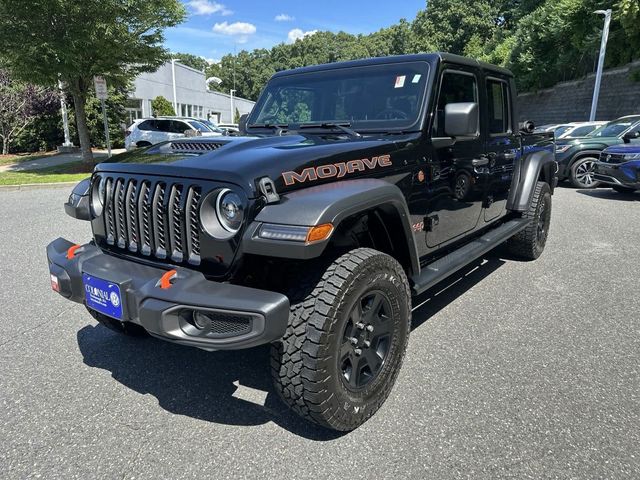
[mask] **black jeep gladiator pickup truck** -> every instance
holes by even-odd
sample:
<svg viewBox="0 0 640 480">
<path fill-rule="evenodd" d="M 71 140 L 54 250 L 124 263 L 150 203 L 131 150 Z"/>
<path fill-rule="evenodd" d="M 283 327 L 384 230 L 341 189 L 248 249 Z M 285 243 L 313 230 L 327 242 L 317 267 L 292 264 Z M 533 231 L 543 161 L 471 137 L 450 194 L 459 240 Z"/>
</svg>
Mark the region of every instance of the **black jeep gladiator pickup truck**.
<svg viewBox="0 0 640 480">
<path fill-rule="evenodd" d="M 91 222 L 93 240 L 81 245 L 59 238 L 47 246 L 52 288 L 70 300 L 83 304 L 101 324 L 129 335 L 145 334 L 205 350 L 238 349 L 270 343 L 273 380 L 281 399 L 303 417 L 329 428 L 346 431 L 356 428 L 373 415 L 385 401 L 398 374 L 409 338 L 413 297 L 504 242 L 513 256 L 535 260 L 545 248 L 550 221 L 552 192 L 557 182 L 553 138 L 520 131 L 516 122 L 514 78 L 508 70 L 450 54 L 419 54 L 314 66 L 276 73 L 269 81 L 246 122 L 246 137 L 185 138 L 122 154 L 96 166 L 93 176 L 77 185 L 64 207 L 68 215 Z"/>
</svg>

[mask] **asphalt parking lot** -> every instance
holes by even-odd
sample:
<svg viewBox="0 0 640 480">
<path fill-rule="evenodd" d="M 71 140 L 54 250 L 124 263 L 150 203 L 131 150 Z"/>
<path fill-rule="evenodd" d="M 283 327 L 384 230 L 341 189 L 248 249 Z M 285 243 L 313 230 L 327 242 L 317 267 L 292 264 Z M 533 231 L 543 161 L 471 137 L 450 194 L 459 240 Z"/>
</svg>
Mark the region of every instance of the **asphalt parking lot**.
<svg viewBox="0 0 640 480">
<path fill-rule="evenodd" d="M 373 419 L 352 433 L 338 436 L 300 421 L 280 404 L 269 382 L 266 347 L 247 351 L 210 353 L 149 339 L 138 340 L 122 337 L 96 324 L 83 307 L 67 302 L 50 291 L 44 246 L 58 235 L 80 242 L 89 238 L 89 224 L 68 218 L 61 207 L 69 189 L 0 191 L 0 478 L 158 479 L 199 478 L 505 478 L 640 478 L 640 301 L 638 277 L 640 270 L 640 194 L 620 195 L 609 190 L 587 191 L 559 188 L 555 194 L 551 233 L 545 254 L 534 264 L 505 260 L 496 252 L 419 300 L 425 303 L 414 312 L 414 326 L 404 367 L 388 401 Z"/>
</svg>

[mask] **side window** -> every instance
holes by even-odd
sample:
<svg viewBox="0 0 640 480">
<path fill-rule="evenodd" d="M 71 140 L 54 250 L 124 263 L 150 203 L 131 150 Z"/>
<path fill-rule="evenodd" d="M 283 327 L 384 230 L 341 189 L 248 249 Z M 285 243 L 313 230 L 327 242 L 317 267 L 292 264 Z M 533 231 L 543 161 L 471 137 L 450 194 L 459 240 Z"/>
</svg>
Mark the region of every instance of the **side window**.
<svg viewBox="0 0 640 480">
<path fill-rule="evenodd" d="M 445 106 L 450 103 L 473 102 L 478 102 L 478 94 L 477 83 L 475 75 L 450 71 L 445 71 L 443 74 L 440 89 L 435 119 L 432 133 L 434 137 L 446 137 L 444 121 Z"/>
<path fill-rule="evenodd" d="M 144 131 L 151 131 L 155 130 L 154 125 L 155 122 L 152 120 L 147 120 L 142 122 L 138 125 L 138 129 Z"/>
<path fill-rule="evenodd" d="M 171 128 L 169 131 L 172 133 L 176 133 L 183 134 L 187 130 L 193 130 L 193 127 L 192 127 L 185 123 L 180 121 L 171 121 Z"/>
<path fill-rule="evenodd" d="M 156 120 L 156 128 L 155 130 L 162 132 L 169 132 L 170 130 L 170 121 L 166 120 Z"/>
<path fill-rule="evenodd" d="M 489 134 L 505 134 L 511 132 L 510 123 L 509 96 L 509 91 L 507 83 L 503 81 L 491 79 L 487 79 L 487 91 L 489 119 Z"/>
</svg>

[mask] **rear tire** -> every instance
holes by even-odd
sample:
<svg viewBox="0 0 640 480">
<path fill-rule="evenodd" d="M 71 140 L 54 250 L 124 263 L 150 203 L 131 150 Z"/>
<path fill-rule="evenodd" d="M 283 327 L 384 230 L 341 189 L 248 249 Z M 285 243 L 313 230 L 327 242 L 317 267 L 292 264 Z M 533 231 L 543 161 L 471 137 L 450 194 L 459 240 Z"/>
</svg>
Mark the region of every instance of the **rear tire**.
<svg viewBox="0 0 640 480">
<path fill-rule="evenodd" d="M 88 312 L 102 325 L 109 329 L 127 336 L 136 337 L 145 337 L 149 335 L 144 328 L 134 323 L 128 322 L 121 322 L 91 309 L 87 308 Z"/>
<path fill-rule="evenodd" d="M 589 189 L 598 187 L 601 183 L 595 180 L 594 177 L 595 164 L 599 159 L 592 157 L 584 157 L 574 162 L 570 170 L 570 180 L 574 187 L 584 189 Z"/>
<path fill-rule="evenodd" d="M 283 338 L 272 345 L 271 368 L 276 390 L 283 401 L 300 416 L 327 428 L 342 431 L 353 430 L 365 422 L 381 407 L 393 387 L 402 363 L 409 337 L 411 316 L 411 300 L 407 278 L 400 264 L 390 256 L 369 248 L 359 248 L 346 253 L 331 263 L 328 268 L 305 274 L 302 279 L 295 282 L 294 289 L 289 295 L 291 302 L 289 325 Z"/>
<path fill-rule="evenodd" d="M 524 229 L 507 241 L 506 246 L 508 251 L 515 256 L 525 260 L 534 260 L 538 258 L 544 250 L 547 240 L 550 222 L 552 206 L 552 200 L 550 186 L 545 182 L 538 181 L 536 185 L 533 197 L 531 203 L 527 212 L 523 214 L 523 218 L 527 218 L 531 219 L 530 224 Z"/>
</svg>

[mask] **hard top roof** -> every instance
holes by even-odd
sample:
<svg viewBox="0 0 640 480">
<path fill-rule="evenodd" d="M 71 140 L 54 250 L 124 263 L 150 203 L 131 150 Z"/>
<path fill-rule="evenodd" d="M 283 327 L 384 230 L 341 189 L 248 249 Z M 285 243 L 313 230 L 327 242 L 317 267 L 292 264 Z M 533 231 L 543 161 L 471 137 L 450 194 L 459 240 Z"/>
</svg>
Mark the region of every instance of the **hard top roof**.
<svg viewBox="0 0 640 480">
<path fill-rule="evenodd" d="M 448 53 L 424 53 L 422 54 L 414 54 L 391 56 L 369 58 L 309 66 L 278 72 L 274 74 L 272 78 L 294 74 L 305 73 L 335 69 L 361 66 L 420 61 L 425 61 L 432 65 L 436 65 L 439 62 L 445 62 L 481 68 L 481 69 L 512 77 L 513 75 L 508 69 L 465 57 Z"/>
</svg>

